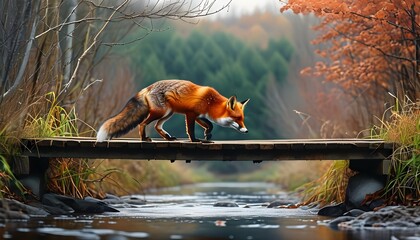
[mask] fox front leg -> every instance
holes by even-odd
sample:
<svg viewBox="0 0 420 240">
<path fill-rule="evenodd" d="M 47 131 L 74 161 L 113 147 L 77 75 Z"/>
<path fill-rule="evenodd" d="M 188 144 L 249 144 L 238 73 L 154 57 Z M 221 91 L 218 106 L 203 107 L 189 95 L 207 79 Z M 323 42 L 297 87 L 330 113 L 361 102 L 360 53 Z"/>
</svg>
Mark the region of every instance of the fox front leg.
<svg viewBox="0 0 420 240">
<path fill-rule="evenodd" d="M 196 121 L 198 124 L 204 128 L 204 136 L 206 141 L 207 141 L 211 140 L 212 136 L 211 130 L 212 132 L 213 128 L 213 125 L 208 119 L 204 118 L 197 118 Z"/>
<path fill-rule="evenodd" d="M 199 139 L 196 139 L 195 136 L 195 122 L 197 118 L 197 115 L 195 114 L 187 114 L 185 115 L 186 123 L 186 127 L 187 133 L 191 142 L 199 142 Z"/>
</svg>

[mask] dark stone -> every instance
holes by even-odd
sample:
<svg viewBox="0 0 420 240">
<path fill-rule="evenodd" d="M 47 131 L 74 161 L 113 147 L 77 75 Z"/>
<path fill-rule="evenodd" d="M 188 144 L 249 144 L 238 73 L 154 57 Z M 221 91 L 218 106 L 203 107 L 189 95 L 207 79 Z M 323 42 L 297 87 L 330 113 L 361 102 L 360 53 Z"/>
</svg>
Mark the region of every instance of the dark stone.
<svg viewBox="0 0 420 240">
<path fill-rule="evenodd" d="M 337 229 L 338 228 L 338 224 L 342 223 L 343 222 L 347 222 L 352 220 L 356 217 L 348 216 L 342 216 L 338 217 L 330 221 L 328 224 L 331 228 Z"/>
<path fill-rule="evenodd" d="M 145 201 L 141 199 L 136 200 L 132 199 L 131 199 L 124 201 L 124 202 L 131 205 L 145 205 L 146 203 Z"/>
<path fill-rule="evenodd" d="M 51 206 L 42 204 L 43 203 L 37 202 L 33 202 L 29 205 L 45 210 L 48 213 L 52 215 L 62 215 L 69 214 L 69 212 L 62 209 L 63 208 Z M 73 212 L 72 210 L 71 214 Z"/>
<path fill-rule="evenodd" d="M 271 208 L 278 207 L 280 206 L 289 204 L 290 203 L 285 201 L 279 200 L 275 200 L 271 202 L 270 202 L 268 206 L 267 207 L 267 208 Z"/>
<path fill-rule="evenodd" d="M 105 212 L 118 212 L 120 211 L 116 209 L 108 206 L 106 203 L 100 200 L 91 197 L 87 197 L 83 200 L 77 199 L 77 202 L 81 205 L 86 207 L 85 211 L 98 211 L 98 213 Z"/>
<path fill-rule="evenodd" d="M 384 199 L 375 199 L 367 203 L 367 206 L 369 210 L 374 210 L 379 207 L 384 206 L 386 204 Z"/>
<path fill-rule="evenodd" d="M 145 205 L 146 203 L 146 201 L 142 198 L 135 196 L 124 196 L 120 198 L 122 201 L 123 202 L 127 204 L 134 205 Z M 121 203 L 121 201 L 119 202 Z"/>
<path fill-rule="evenodd" d="M 106 194 L 105 198 L 101 200 L 107 204 L 121 204 L 125 202 L 124 200 L 117 196 L 109 194 Z"/>
<path fill-rule="evenodd" d="M 221 202 L 217 202 L 212 205 L 215 207 L 239 207 L 239 205 L 237 203 L 229 201 L 219 201 Z"/>
<path fill-rule="evenodd" d="M 417 228 L 418 226 L 414 223 L 407 219 L 400 219 L 402 220 L 397 220 L 390 222 L 383 223 L 383 224 L 385 227 L 402 228 Z"/>
<path fill-rule="evenodd" d="M 0 201 L 1 205 L 0 212 L 0 218 L 7 219 L 29 219 L 31 215 L 42 216 L 50 215 L 45 211 L 43 209 L 28 205 L 17 201 L 12 199 L 2 199 L 4 200 Z"/>
<path fill-rule="evenodd" d="M 386 175 L 378 175 L 358 173 L 357 175 L 350 177 L 346 191 L 346 197 L 345 202 L 348 209 L 352 209 L 356 208 L 368 211 L 369 210 L 373 210 L 367 205 L 362 205 L 363 202 L 368 194 L 373 194 L 384 188 L 386 181 Z"/>
<path fill-rule="evenodd" d="M 412 228 L 416 228 L 420 227 L 417 219 L 420 218 L 420 207 L 390 206 L 389 207 L 385 207 L 377 211 L 372 211 L 366 212 L 362 214 L 350 221 L 346 222 L 344 227 L 354 229 L 370 227 L 381 228 L 399 228 L 403 229 Z M 338 226 L 341 227 L 341 225 Z"/>
<path fill-rule="evenodd" d="M 125 196 L 121 197 L 121 199 L 126 200 L 144 200 L 144 198 L 142 198 L 135 196 Z"/>
<path fill-rule="evenodd" d="M 365 213 L 365 211 L 358 209 L 353 209 L 343 214 L 343 216 L 348 216 L 355 217 L 359 216 L 364 213 Z"/>
<path fill-rule="evenodd" d="M 356 175 L 351 177 L 350 177 L 346 191 L 345 202 L 340 204 L 331 206 L 327 206 L 319 210 L 318 215 L 333 217 L 344 216 L 342 215 L 351 216 L 357 216 L 363 213 L 363 211 L 369 211 L 374 209 L 384 204 L 383 199 L 374 199 L 368 202 L 364 202 L 368 194 L 373 194 L 383 189 L 385 185 L 386 181 L 386 175 L 379 175 L 360 173 Z M 362 212 L 354 211 L 349 211 L 354 209 L 358 209 L 363 210 Z"/>
<path fill-rule="evenodd" d="M 7 210 L 2 208 L 1 210 L 0 208 L 0 218 L 3 219 L 13 219 L 26 220 L 30 218 L 30 216 L 29 215 L 24 213 L 20 211 Z"/>
<path fill-rule="evenodd" d="M 335 217 L 342 216 L 346 211 L 346 205 L 343 203 L 339 203 L 341 204 L 327 206 L 322 208 L 318 211 L 318 215 L 323 216 Z"/>
<path fill-rule="evenodd" d="M 61 210 L 68 214 L 71 213 L 75 212 L 73 208 L 72 208 L 67 204 L 62 201 L 64 198 L 64 196 L 59 195 L 51 193 L 47 193 L 42 196 L 41 202 L 42 204 L 50 207 L 62 209 Z M 68 203 L 70 200 L 69 198 Z"/>
<path fill-rule="evenodd" d="M 82 199 L 78 199 L 66 196 L 55 194 L 50 193 L 44 195 L 42 199 L 42 203 L 49 206 L 61 208 L 65 211 L 69 213 L 75 212 L 78 213 L 93 213 L 114 212 L 119 212 L 117 209 L 110 207 L 105 203 L 99 200 L 92 198 Z"/>
<path fill-rule="evenodd" d="M 106 193 L 105 196 L 104 200 L 108 200 L 112 199 L 113 200 L 117 200 L 121 201 L 121 198 L 115 195 L 110 194 Z"/>
<path fill-rule="evenodd" d="M 47 212 L 42 209 L 32 206 L 22 203 L 16 200 L 7 200 L 10 209 L 12 209 L 16 211 L 21 211 L 29 215 L 44 215 L 42 216 L 48 215 L 48 212 Z"/>
</svg>

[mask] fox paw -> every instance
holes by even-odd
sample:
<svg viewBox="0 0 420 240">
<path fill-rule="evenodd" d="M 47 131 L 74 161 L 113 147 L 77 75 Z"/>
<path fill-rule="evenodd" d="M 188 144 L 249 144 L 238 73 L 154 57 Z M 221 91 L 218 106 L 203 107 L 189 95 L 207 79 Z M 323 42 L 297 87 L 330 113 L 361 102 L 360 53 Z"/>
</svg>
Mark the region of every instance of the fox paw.
<svg viewBox="0 0 420 240">
<path fill-rule="evenodd" d="M 143 139 L 141 139 L 141 141 L 152 142 L 152 139 L 150 137 L 146 137 Z"/>
<path fill-rule="evenodd" d="M 172 136 L 168 134 L 165 134 L 164 138 L 168 141 L 173 141 L 177 140 L 177 138 Z"/>
<path fill-rule="evenodd" d="M 212 134 L 210 133 L 206 134 L 205 135 L 205 140 L 210 140 L 212 138 Z"/>
<path fill-rule="evenodd" d="M 206 139 L 191 139 L 191 142 L 195 142 L 208 143 L 213 143 L 213 142 Z"/>
</svg>

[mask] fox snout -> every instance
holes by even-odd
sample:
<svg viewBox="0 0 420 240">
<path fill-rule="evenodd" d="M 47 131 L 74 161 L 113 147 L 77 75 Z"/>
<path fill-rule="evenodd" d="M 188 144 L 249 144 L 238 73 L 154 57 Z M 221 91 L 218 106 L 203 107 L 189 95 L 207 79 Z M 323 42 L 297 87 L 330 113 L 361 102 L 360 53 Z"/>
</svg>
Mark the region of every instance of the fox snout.
<svg viewBox="0 0 420 240">
<path fill-rule="evenodd" d="M 231 125 L 231 127 L 237 130 L 242 133 L 248 133 L 248 129 L 243 125 L 242 127 L 236 122 L 232 122 Z"/>
</svg>

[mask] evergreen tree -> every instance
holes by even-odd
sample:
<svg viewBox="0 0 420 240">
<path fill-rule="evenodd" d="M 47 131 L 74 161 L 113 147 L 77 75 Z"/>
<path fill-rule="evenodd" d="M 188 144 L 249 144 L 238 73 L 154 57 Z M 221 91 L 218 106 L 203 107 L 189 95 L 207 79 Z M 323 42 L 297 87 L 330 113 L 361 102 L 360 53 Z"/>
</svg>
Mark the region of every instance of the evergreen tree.
<svg viewBox="0 0 420 240">
<path fill-rule="evenodd" d="M 244 48 L 239 55 L 238 58 L 242 67 L 246 69 L 247 75 L 248 78 L 252 78 L 251 81 L 259 81 L 263 76 L 267 74 L 268 68 L 261 55 L 258 51 L 253 48 Z"/>
<path fill-rule="evenodd" d="M 270 68 L 271 69 L 274 76 L 277 81 L 283 81 L 287 75 L 288 73 L 288 64 L 287 62 L 281 54 L 277 52 L 274 52 L 271 57 L 268 63 Z"/>
<path fill-rule="evenodd" d="M 266 49 L 244 43 L 243 41 L 225 32 L 217 32 L 213 34 L 209 34 L 196 30 L 187 36 L 180 36 L 174 31 L 155 32 L 128 49 L 125 54 L 130 57 L 133 71 L 137 75 L 136 80 L 140 88 L 162 79 L 187 79 L 201 85 L 212 86 L 227 98 L 235 94 L 239 100 L 251 99 L 245 111 L 246 118 L 245 122 L 249 131 L 247 135 L 228 130 L 220 130 L 215 125 L 214 139 L 260 139 L 278 137 L 273 135 L 271 130 L 270 121 L 266 121 L 268 109 L 272 106 L 266 106 L 266 89 L 269 75 L 277 81 L 283 81 L 288 74 L 288 63 L 293 53 L 292 45 L 285 39 L 271 40 Z M 177 137 L 186 137 L 185 129 L 184 118 L 180 116 L 175 116 L 164 125 L 169 132 Z M 202 129 L 197 126 L 196 133 L 198 137 L 202 137 Z M 152 130 L 153 136 L 157 136 Z"/>
<path fill-rule="evenodd" d="M 151 54 L 147 59 L 139 68 L 137 72 L 140 72 L 140 78 L 138 78 L 136 82 L 140 84 L 144 87 L 156 81 L 161 79 L 165 79 L 167 75 L 166 72 L 164 63 L 162 63 L 156 54 Z"/>
</svg>

